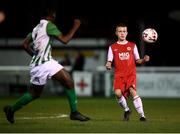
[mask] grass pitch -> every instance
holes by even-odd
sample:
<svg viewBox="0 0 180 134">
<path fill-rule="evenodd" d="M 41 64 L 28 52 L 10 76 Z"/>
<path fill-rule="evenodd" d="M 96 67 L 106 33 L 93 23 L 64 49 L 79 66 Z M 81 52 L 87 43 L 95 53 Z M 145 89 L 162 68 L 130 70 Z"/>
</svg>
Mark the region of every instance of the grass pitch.
<svg viewBox="0 0 180 134">
<path fill-rule="evenodd" d="M 127 101 L 132 111 L 130 121 L 126 122 L 122 121 L 123 114 L 123 110 L 117 105 L 115 98 L 78 98 L 78 108 L 81 113 L 88 115 L 91 119 L 90 121 L 86 122 L 73 121 L 69 119 L 69 107 L 67 98 L 62 97 L 56 98 L 58 97 L 46 98 L 42 97 L 29 104 L 25 107 L 17 112 L 16 111 L 15 118 L 15 124 L 10 124 L 6 119 L 4 113 L 2 110 L 4 105 L 14 103 L 18 98 L 0 98 L 0 110 L 1 108 L 0 117 L 0 132 L 3 133 L 54 133 L 58 132 L 59 133 L 180 133 L 180 99 L 148 99 L 142 98 L 145 112 L 147 118 L 147 122 L 140 122 L 138 115 L 134 108 L 131 100 Z"/>
</svg>

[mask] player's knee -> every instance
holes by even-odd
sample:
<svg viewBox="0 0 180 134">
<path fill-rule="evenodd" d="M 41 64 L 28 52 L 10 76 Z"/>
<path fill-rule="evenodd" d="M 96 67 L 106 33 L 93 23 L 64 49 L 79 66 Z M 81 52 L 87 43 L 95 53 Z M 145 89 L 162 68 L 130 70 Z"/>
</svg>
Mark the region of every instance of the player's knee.
<svg viewBox="0 0 180 134">
<path fill-rule="evenodd" d="M 40 93 L 32 92 L 30 92 L 30 93 L 34 100 L 35 99 L 36 99 L 40 97 L 42 95 Z"/>
<path fill-rule="evenodd" d="M 74 82 L 70 80 L 68 81 L 67 81 L 65 85 L 66 85 L 67 88 L 74 88 Z"/>
<path fill-rule="evenodd" d="M 34 100 L 35 99 L 38 99 L 41 95 L 40 94 L 36 94 L 32 96 Z"/>
<path fill-rule="evenodd" d="M 132 97 L 137 96 L 137 93 L 135 89 L 133 88 L 131 88 L 130 91 L 130 93 Z"/>
<path fill-rule="evenodd" d="M 116 94 L 117 99 L 118 98 L 121 98 L 122 96 L 122 94 Z"/>
<path fill-rule="evenodd" d="M 33 96 L 33 99 L 37 99 L 41 96 L 39 95 L 37 96 Z"/>
<path fill-rule="evenodd" d="M 116 97 L 119 98 L 123 95 L 122 94 L 121 90 L 116 90 L 115 93 Z"/>
</svg>

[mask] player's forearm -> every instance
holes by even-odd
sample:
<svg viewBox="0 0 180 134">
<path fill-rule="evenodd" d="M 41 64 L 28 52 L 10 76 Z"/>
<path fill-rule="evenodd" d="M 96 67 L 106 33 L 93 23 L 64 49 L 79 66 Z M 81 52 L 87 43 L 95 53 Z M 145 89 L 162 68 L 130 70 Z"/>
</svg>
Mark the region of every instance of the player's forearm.
<svg viewBox="0 0 180 134">
<path fill-rule="evenodd" d="M 65 35 L 63 35 L 63 34 L 58 37 L 64 44 L 67 44 L 71 39 L 74 35 L 76 31 L 77 31 L 80 26 L 81 23 L 80 20 L 76 19 L 75 18 L 73 26 L 69 32 Z"/>
<path fill-rule="evenodd" d="M 137 61 L 136 59 L 136 64 L 144 64 L 145 63 L 144 59 L 138 59 Z"/>
<path fill-rule="evenodd" d="M 68 34 L 64 35 L 60 35 L 62 36 L 58 38 L 61 40 L 64 44 L 66 44 L 70 41 L 73 36 L 75 32 L 75 30 L 70 31 Z"/>
<path fill-rule="evenodd" d="M 139 64 L 144 64 L 145 62 L 149 62 L 150 58 L 148 55 L 145 55 L 143 59 L 140 59 L 136 60 L 136 63 Z"/>
<path fill-rule="evenodd" d="M 144 64 L 144 63 L 149 61 L 150 59 L 151 58 L 147 55 L 145 55 L 143 59 L 140 59 L 136 60 L 136 64 Z"/>
<path fill-rule="evenodd" d="M 24 49 L 31 57 L 35 55 L 35 52 L 29 47 L 24 47 Z"/>
<path fill-rule="evenodd" d="M 32 56 L 36 53 L 30 48 L 30 40 L 26 38 L 23 42 L 22 45 L 24 50 L 31 56 Z"/>
</svg>

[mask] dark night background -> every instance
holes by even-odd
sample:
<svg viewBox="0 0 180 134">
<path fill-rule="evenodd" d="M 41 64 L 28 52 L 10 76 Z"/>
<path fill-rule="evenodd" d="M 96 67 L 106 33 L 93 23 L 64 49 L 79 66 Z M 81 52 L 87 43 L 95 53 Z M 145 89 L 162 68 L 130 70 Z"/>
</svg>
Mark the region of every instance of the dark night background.
<svg viewBox="0 0 180 134">
<path fill-rule="evenodd" d="M 157 42 L 153 45 L 145 44 L 146 50 L 145 49 L 146 54 L 150 55 L 153 62 L 148 63 L 148 65 L 157 66 L 180 66 L 180 61 L 176 60 L 179 58 L 179 41 L 180 21 L 173 19 L 169 17 L 170 12 L 175 11 L 180 9 L 178 2 L 168 1 L 132 1 L 128 0 L 124 1 L 118 0 L 97 1 L 89 0 L 80 1 L 60 0 L 35 0 L 37 1 L 29 0 L 22 1 L 16 0 L 1 0 L 0 8 L 5 11 L 6 15 L 6 19 L 0 26 L 0 34 L 1 38 L 24 38 L 29 31 L 39 22 L 40 15 L 42 10 L 47 6 L 54 6 L 57 10 L 57 16 L 56 23 L 60 30 L 65 33 L 69 30 L 72 24 L 74 18 L 80 18 L 82 21 L 82 25 L 75 37 L 86 38 L 106 38 L 110 41 L 114 39 L 114 32 L 116 24 L 120 22 L 125 22 L 128 26 L 129 31 L 128 40 L 136 42 L 138 47 L 138 43 L 140 43 L 140 36 L 141 30 L 140 24 L 144 24 L 144 28 L 151 27 L 155 28 L 157 30 L 159 37 Z"/>
</svg>

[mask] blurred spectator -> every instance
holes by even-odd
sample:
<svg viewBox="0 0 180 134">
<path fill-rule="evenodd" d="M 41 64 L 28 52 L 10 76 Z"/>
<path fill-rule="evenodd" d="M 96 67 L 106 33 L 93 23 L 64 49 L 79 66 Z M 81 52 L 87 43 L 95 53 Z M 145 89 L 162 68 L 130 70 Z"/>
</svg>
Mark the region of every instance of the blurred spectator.
<svg viewBox="0 0 180 134">
<path fill-rule="evenodd" d="M 71 66 L 71 61 L 69 56 L 70 55 L 66 53 L 64 56 L 63 60 L 59 63 L 61 63 L 61 65 L 66 66 Z"/>
<path fill-rule="evenodd" d="M 75 61 L 73 68 L 73 72 L 74 70 L 83 71 L 84 70 L 85 58 L 83 53 L 79 51 L 77 56 L 75 60 Z"/>
</svg>

